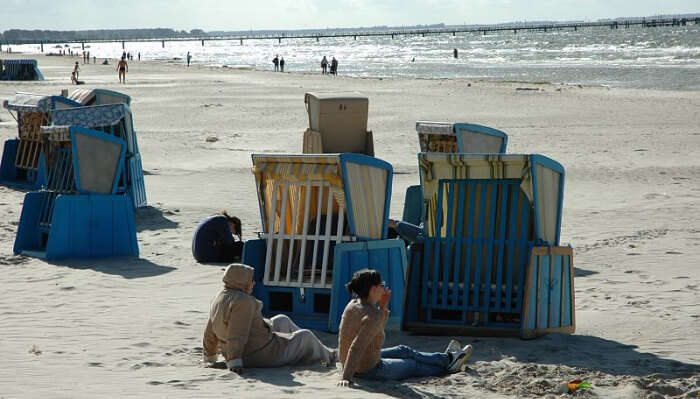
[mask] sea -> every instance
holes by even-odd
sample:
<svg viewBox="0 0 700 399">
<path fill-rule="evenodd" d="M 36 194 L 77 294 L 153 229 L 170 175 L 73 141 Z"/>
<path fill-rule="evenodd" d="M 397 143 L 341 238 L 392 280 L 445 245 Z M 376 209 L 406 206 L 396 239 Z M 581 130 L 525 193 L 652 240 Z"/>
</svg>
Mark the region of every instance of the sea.
<svg viewBox="0 0 700 399">
<path fill-rule="evenodd" d="M 700 90 L 700 24 L 668 27 L 634 27 L 614 29 L 607 27 L 559 30 L 545 32 L 505 31 L 498 33 L 468 33 L 395 36 L 305 39 L 271 39 L 235 41 L 199 41 L 165 42 L 164 48 L 160 42 L 126 42 L 123 51 L 121 42 L 86 44 L 86 50 L 99 59 L 120 57 L 124 50 L 133 54 L 135 61 L 140 52 L 142 60 L 164 60 L 184 63 L 187 52 L 191 52 L 193 64 L 212 66 L 273 70 L 272 58 L 278 55 L 285 59 L 285 73 L 320 73 L 322 56 L 338 59 L 338 75 L 377 78 L 464 79 L 504 82 L 542 83 L 678 90 Z M 13 50 L 36 53 L 40 51 L 37 45 L 14 46 Z M 44 46 L 44 52 L 57 52 L 68 47 L 53 44 Z M 82 54 L 81 44 L 71 43 L 69 48 Z M 453 49 L 458 50 L 458 58 L 453 57 Z"/>
</svg>

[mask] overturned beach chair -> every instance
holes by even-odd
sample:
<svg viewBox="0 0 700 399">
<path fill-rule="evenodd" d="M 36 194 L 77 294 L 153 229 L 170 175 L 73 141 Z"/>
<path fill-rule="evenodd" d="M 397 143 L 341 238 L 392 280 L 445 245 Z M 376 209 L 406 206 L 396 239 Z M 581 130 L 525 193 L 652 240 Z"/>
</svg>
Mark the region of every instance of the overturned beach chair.
<svg viewBox="0 0 700 399">
<path fill-rule="evenodd" d="M 51 124 L 54 111 L 60 109 L 80 107 L 81 104 L 61 96 L 43 95 L 28 93 L 17 93 L 14 97 L 3 102 L 4 106 L 16 120 L 18 125 L 18 135 L 16 139 L 5 140 L 0 166 L 0 184 L 25 189 L 39 189 L 46 181 L 45 162 L 39 132 L 41 126 L 46 126 Z"/>
<path fill-rule="evenodd" d="M 0 80 L 13 81 L 21 81 L 44 80 L 44 76 L 39 69 L 37 61 L 33 59 L 4 59 L 0 61 L 1 65 L 0 70 Z"/>
<path fill-rule="evenodd" d="M 68 98 L 86 106 L 112 104 L 117 104 L 122 103 L 130 106 L 131 101 L 131 97 L 125 94 L 115 91 L 104 89 L 96 89 L 78 89 L 72 92 Z"/>
<path fill-rule="evenodd" d="M 303 152 L 308 154 L 331 153 L 358 153 L 374 157 L 374 146 L 372 132 L 367 130 L 368 108 L 368 98 L 356 93 L 334 92 L 336 93 L 306 93 L 304 100 L 309 118 L 309 128 L 305 131 L 303 141 Z"/>
<path fill-rule="evenodd" d="M 135 208 L 146 206 L 147 202 L 141 157 L 135 132 L 133 128 L 133 120 L 131 110 L 128 105 L 121 103 L 110 104 L 68 109 L 56 110 L 53 115 L 53 125 L 68 126 L 72 125 L 84 127 L 103 132 L 126 141 L 126 155 L 124 159 L 123 173 L 118 183 L 118 192 L 128 192 Z"/>
<path fill-rule="evenodd" d="M 252 155 L 263 228 L 260 239 L 245 241 L 243 262 L 255 268 L 255 296 L 264 302 L 266 315 L 287 314 L 299 325 L 308 328 L 337 331 L 342 313 L 350 298 L 345 286 L 355 271 L 368 267 L 378 270 L 392 290 L 390 323 L 399 324 L 401 316 L 405 269 L 405 247 L 402 240 L 386 240 L 393 168 L 385 161 L 359 154 L 311 155 Z"/>
<path fill-rule="evenodd" d="M 118 194 L 118 185 L 122 177 L 127 144 L 123 139 L 98 131 L 77 126 L 51 126 L 42 128 L 41 133 L 46 153 L 48 177 L 46 186 L 40 192 L 31 192 L 25 195 L 13 253 L 48 259 L 108 257 L 113 256 L 138 256 L 138 248 L 131 200 L 126 193 Z"/>
<path fill-rule="evenodd" d="M 478 124 L 418 121 L 416 125 L 421 152 L 464 153 L 506 153 L 508 138 L 507 134 L 499 130 Z M 407 187 L 402 220 L 417 225 L 421 223 L 421 212 L 422 202 L 419 185 Z"/>
<path fill-rule="evenodd" d="M 405 303 L 402 326 L 406 330 L 424 333 L 441 333 L 488 336 L 511 335 L 529 338 L 550 332 L 573 332 L 575 328 L 573 254 L 570 246 L 559 246 L 564 184 L 564 169 L 559 163 L 542 155 L 420 153 L 419 158 L 422 196 L 424 200 L 425 242 L 410 245 L 408 257 L 409 262 Z"/>
</svg>

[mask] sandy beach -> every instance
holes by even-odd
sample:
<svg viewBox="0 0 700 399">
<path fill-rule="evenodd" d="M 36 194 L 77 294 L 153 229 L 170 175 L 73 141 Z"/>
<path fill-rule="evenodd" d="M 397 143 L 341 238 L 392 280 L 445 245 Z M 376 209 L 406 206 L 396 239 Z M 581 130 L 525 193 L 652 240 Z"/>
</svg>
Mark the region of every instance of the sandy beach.
<svg viewBox="0 0 700 399">
<path fill-rule="evenodd" d="M 368 79 L 202 67 L 168 62 L 130 62 L 126 85 L 119 85 L 114 61 L 109 65 L 81 65 L 80 78 L 86 85 L 120 91 L 132 96 L 132 110 L 143 161 L 149 206 L 136 212 L 140 259 L 66 260 L 52 263 L 11 253 L 25 192 L 0 186 L 0 398 L 166 397 L 171 398 L 243 397 L 335 397 L 346 398 L 395 397 L 458 398 L 568 397 L 557 392 L 560 383 L 581 377 L 595 387 L 572 396 L 611 398 L 696 398 L 700 389 L 700 177 L 700 92 L 641 90 L 460 80 Z M 300 152 L 308 120 L 303 101 L 305 91 L 358 91 L 370 98 L 369 127 L 374 133 L 376 156 L 394 165 L 391 217 L 401 218 L 406 186 L 418 183 L 416 120 L 429 120 L 477 123 L 494 127 L 509 133 L 508 153 L 541 153 L 559 161 L 567 170 L 561 240 L 574 246 L 577 329 L 575 335 L 550 335 L 531 341 L 499 338 L 454 337 L 475 347 L 466 371 L 444 377 L 385 383 L 361 381 L 352 388 L 337 388 L 341 367 L 248 369 L 240 376 L 225 370 L 203 367 L 201 341 L 212 296 L 220 289 L 223 266 L 195 264 L 189 246 L 197 221 L 223 208 L 242 218 L 244 238 L 253 238 L 261 228 L 250 154 L 261 152 Z M 45 82 L 0 82 L 0 99 L 10 98 L 17 90 L 53 95 L 70 86 L 70 72 L 77 57 L 37 57 Z M 393 330 L 387 334 L 387 345 L 406 344 L 425 351 L 442 351 L 451 337 L 416 336 Z M 0 112 L 0 141 L 17 136 L 17 125 L 4 108 Z M 328 346 L 337 346 L 337 335 L 317 332 Z"/>
</svg>

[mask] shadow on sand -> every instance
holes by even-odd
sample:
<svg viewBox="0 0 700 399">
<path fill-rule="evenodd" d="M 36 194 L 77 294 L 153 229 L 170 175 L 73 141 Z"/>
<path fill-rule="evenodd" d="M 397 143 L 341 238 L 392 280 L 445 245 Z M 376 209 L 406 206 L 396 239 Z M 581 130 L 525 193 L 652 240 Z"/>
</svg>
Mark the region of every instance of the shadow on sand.
<svg viewBox="0 0 700 399">
<path fill-rule="evenodd" d="M 173 229 L 178 227 L 179 223 L 169 219 L 166 217 L 174 214 L 173 212 L 156 208 L 152 206 L 146 206 L 146 207 L 135 209 L 135 223 L 137 232 L 141 232 L 146 230 L 150 230 Z"/>
<path fill-rule="evenodd" d="M 175 270 L 174 267 L 158 265 L 148 260 L 139 258 L 118 257 L 114 258 L 84 259 L 68 259 L 48 262 L 54 265 L 67 267 L 75 269 L 91 269 L 105 274 L 120 275 L 127 279 L 133 279 L 158 276 Z"/>
</svg>

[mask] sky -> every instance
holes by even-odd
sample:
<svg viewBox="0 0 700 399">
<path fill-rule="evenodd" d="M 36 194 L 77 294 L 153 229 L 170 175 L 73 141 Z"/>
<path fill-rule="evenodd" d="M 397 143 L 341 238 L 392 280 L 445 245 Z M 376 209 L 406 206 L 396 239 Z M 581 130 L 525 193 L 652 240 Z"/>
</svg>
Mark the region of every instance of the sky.
<svg viewBox="0 0 700 399">
<path fill-rule="evenodd" d="M 518 21 L 557 20 L 594 20 L 607 18 L 700 12 L 700 0 L 421 0 L 260 0 L 254 1 L 224 0 L 0 0 L 0 31 L 11 29 L 80 30 L 89 29 L 166 28 L 181 30 L 201 29 L 205 30 L 318 29 L 338 27 L 391 26 L 443 23 L 450 25 L 465 24 L 483 24 Z"/>
</svg>

